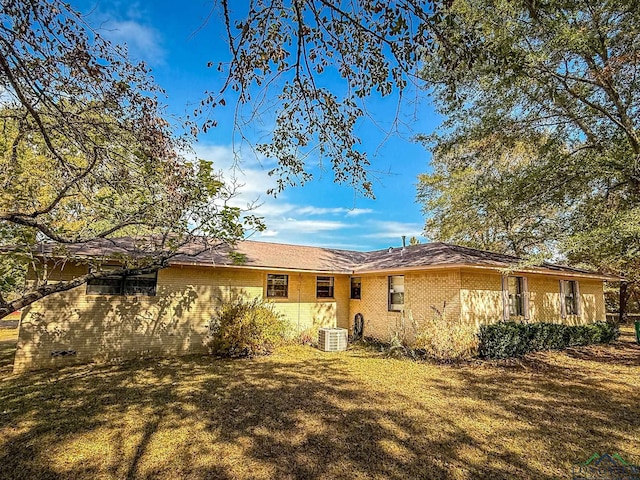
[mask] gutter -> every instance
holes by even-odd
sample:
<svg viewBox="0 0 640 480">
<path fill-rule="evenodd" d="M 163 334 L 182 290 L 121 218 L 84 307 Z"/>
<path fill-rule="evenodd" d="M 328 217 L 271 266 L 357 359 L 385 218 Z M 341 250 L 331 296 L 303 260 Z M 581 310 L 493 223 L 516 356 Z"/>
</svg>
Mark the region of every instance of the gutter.
<svg viewBox="0 0 640 480">
<path fill-rule="evenodd" d="M 468 269 L 487 270 L 493 271 L 499 273 L 509 267 L 490 266 L 481 264 L 459 263 L 457 264 L 435 265 L 424 266 L 384 268 L 380 269 L 354 270 L 353 275 L 364 274 L 387 273 L 399 272 L 459 269 L 464 268 Z M 618 281 L 623 280 L 623 277 L 605 274 L 546 269 L 543 267 L 536 268 L 514 269 L 513 273 L 526 273 L 562 277 L 568 277 L 587 278 L 610 281 Z"/>
<path fill-rule="evenodd" d="M 338 275 L 349 275 L 353 274 L 353 270 L 328 270 L 308 269 L 277 267 L 260 266 L 236 265 L 220 264 L 197 262 L 190 262 L 178 261 L 176 262 L 169 262 L 169 266 L 177 266 L 182 267 L 187 266 L 192 267 L 215 268 L 233 268 L 253 270 L 286 272 L 307 273 L 329 274 Z"/>
</svg>

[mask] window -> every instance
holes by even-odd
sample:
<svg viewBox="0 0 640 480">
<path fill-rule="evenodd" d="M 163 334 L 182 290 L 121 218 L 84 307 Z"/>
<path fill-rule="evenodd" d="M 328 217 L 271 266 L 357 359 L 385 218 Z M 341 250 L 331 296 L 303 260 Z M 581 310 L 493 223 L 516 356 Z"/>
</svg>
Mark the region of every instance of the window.
<svg viewBox="0 0 640 480">
<path fill-rule="evenodd" d="M 402 311 L 404 306 L 404 276 L 400 275 L 393 276 L 389 276 L 388 279 L 389 288 L 388 307 L 389 311 Z"/>
<path fill-rule="evenodd" d="M 155 296 L 157 284 L 157 271 L 151 273 L 136 275 L 111 275 L 96 279 L 89 280 L 87 284 L 86 294 L 101 295 L 151 296 Z M 103 271 L 113 270 L 121 268 L 117 266 L 102 266 Z"/>
<path fill-rule="evenodd" d="M 529 304 L 528 281 L 527 277 L 521 276 L 502 276 L 502 289 L 503 321 L 508 321 L 513 317 L 524 317 L 525 320 L 529 320 Z"/>
<path fill-rule="evenodd" d="M 288 275 L 267 274 L 267 297 L 279 297 L 284 298 L 288 297 Z"/>
<path fill-rule="evenodd" d="M 579 315 L 579 307 L 578 282 L 573 280 L 560 280 L 561 300 L 561 310 L 562 316 L 571 315 Z"/>
<path fill-rule="evenodd" d="M 523 277 L 518 277 L 510 276 L 508 279 L 509 312 L 509 316 L 524 316 Z"/>
<path fill-rule="evenodd" d="M 153 296 L 156 294 L 157 276 L 157 272 L 154 273 L 129 276 L 124 277 L 124 295 L 144 295 Z"/>
<path fill-rule="evenodd" d="M 351 291 L 350 298 L 353 299 L 361 299 L 361 277 L 351 277 Z"/>
<path fill-rule="evenodd" d="M 317 276 L 316 294 L 317 298 L 334 298 L 334 277 L 326 276 Z"/>
</svg>

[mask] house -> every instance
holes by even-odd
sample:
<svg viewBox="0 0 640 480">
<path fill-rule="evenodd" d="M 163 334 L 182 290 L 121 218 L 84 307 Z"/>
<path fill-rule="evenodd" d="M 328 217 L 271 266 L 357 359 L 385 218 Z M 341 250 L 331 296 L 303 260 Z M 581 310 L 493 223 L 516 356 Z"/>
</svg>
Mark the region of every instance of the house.
<svg viewBox="0 0 640 480">
<path fill-rule="evenodd" d="M 603 282 L 614 277 L 559 265 L 522 266 L 515 257 L 441 243 L 432 243 L 367 252 L 362 252 L 251 241 L 242 241 L 232 252 L 227 248 L 210 249 L 195 255 L 176 255 L 167 267 L 156 273 L 125 278 L 109 277 L 40 300 L 23 311 L 14 368 L 16 372 L 77 362 L 118 360 L 143 355 L 173 355 L 206 352 L 203 342 L 211 319 L 220 303 L 238 295 L 248 298 L 261 297 L 270 300 L 298 332 L 324 326 L 337 326 L 352 329 L 355 315 L 364 316 L 364 335 L 387 340 L 408 313 L 417 321 L 432 318 L 433 307 L 444 309 L 448 318 L 477 325 L 511 319 L 582 324 L 605 319 Z M 86 273 L 88 267 L 81 258 L 117 255 L 131 238 L 96 242 L 78 247 L 73 253 L 78 262 L 57 271 L 54 279 L 62 280 Z"/>
</svg>

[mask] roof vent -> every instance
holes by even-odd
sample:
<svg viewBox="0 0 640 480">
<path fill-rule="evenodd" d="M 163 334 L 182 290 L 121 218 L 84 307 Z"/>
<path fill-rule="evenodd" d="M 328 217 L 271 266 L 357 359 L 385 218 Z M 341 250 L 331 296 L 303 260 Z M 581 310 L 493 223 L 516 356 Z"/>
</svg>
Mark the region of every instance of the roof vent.
<svg viewBox="0 0 640 480">
<path fill-rule="evenodd" d="M 319 329 L 319 337 L 318 341 L 320 350 L 325 351 L 345 351 L 347 348 L 348 330 L 341 328 L 332 328 L 327 327 Z"/>
</svg>

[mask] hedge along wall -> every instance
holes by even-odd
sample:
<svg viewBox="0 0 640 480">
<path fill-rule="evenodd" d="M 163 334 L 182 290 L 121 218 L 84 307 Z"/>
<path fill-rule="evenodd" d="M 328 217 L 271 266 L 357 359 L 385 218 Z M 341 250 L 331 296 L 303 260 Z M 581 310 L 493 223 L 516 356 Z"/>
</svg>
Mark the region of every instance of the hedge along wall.
<svg viewBox="0 0 640 480">
<path fill-rule="evenodd" d="M 574 346 L 580 346 L 598 343 L 607 343 L 618 338 L 619 334 L 619 329 L 617 325 L 605 322 L 598 322 L 586 325 L 569 325 L 550 323 L 534 323 L 500 322 L 494 324 L 481 326 L 479 333 L 479 344 L 478 355 L 483 358 L 504 358 L 520 356 L 530 352 L 544 350 L 556 350 Z"/>
</svg>

